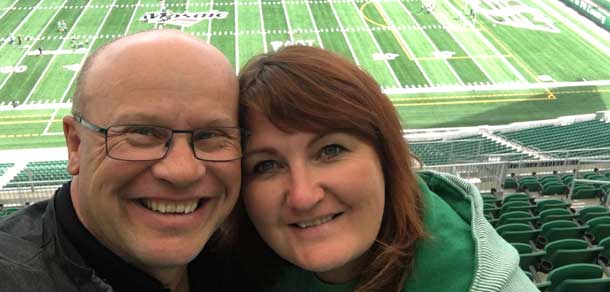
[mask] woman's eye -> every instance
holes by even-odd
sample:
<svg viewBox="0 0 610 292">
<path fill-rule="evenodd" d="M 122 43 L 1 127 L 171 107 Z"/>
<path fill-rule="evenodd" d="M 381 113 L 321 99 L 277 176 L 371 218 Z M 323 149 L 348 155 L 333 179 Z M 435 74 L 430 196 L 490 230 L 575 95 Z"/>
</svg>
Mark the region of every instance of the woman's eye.
<svg viewBox="0 0 610 292">
<path fill-rule="evenodd" d="M 253 168 L 253 174 L 261 174 L 266 173 L 272 170 L 277 167 L 277 163 L 273 161 L 269 160 L 265 160 L 267 161 L 262 161 L 256 164 Z"/>
<path fill-rule="evenodd" d="M 329 145 L 322 147 L 320 155 L 322 159 L 327 158 L 331 158 L 336 156 L 346 150 L 343 146 L 336 144 L 331 144 L 333 145 Z"/>
</svg>

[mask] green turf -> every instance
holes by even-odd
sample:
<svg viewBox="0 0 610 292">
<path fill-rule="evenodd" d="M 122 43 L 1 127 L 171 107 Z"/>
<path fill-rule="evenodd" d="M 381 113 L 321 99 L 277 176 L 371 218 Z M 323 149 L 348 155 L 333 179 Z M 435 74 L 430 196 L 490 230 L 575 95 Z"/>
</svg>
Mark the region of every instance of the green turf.
<svg viewBox="0 0 610 292">
<path fill-rule="evenodd" d="M 532 12 L 512 17 L 521 20 L 512 26 L 499 17 L 487 17 L 483 8 L 478 9 L 475 20 L 469 17 L 465 0 L 435 1 L 435 8 L 428 13 L 417 0 L 352 1 L 344 0 L 276 1 L 234 0 L 165 0 L 166 7 L 174 12 L 205 12 L 213 10 L 229 13 L 225 19 L 206 19 L 187 27 L 166 24 L 164 27 L 184 30 L 216 46 L 224 52 L 237 71 L 254 55 L 271 51 L 280 46 L 301 43 L 311 44 L 334 51 L 355 62 L 372 75 L 390 95 L 407 128 L 424 128 L 499 124 L 594 112 L 609 109 L 610 100 L 610 35 L 576 14 L 570 12 L 557 0 L 520 0 Z M 59 146 L 63 144 L 61 117 L 69 112 L 69 106 L 61 103 L 70 101 L 74 90 L 78 67 L 87 55 L 100 46 L 122 35 L 160 27 L 139 20 L 146 12 L 159 12 L 161 2 L 157 0 L 18 0 L 0 0 L 0 107 L 16 100 L 21 105 L 14 109 L 0 111 L 0 149 Z M 21 36 L 22 44 L 8 44 L 8 35 Z M 58 32 L 58 20 L 66 21 L 67 32 Z M 40 46 L 46 54 L 40 56 L 35 53 Z M 519 1 L 495 1 L 505 5 Z M 545 25 L 541 19 L 548 19 L 553 25 Z M 557 82 L 564 87 L 553 86 Z"/>
</svg>

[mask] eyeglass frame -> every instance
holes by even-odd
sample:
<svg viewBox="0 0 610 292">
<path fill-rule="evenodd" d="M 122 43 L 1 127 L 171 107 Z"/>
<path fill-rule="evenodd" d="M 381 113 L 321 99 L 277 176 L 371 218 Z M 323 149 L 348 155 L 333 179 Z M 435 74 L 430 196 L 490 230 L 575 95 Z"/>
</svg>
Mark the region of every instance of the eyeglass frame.
<svg viewBox="0 0 610 292">
<path fill-rule="evenodd" d="M 81 116 L 73 113 L 73 118 L 82 126 L 99 134 L 104 135 L 106 156 L 112 159 L 123 161 L 156 161 L 164 159 L 169 151 L 173 141 L 174 134 L 177 133 L 191 134 L 190 146 L 194 156 L 197 160 L 209 162 L 229 162 L 238 160 L 244 157 L 244 150 L 246 146 L 246 142 L 249 135 L 249 131 L 240 127 L 213 127 L 216 128 L 235 129 L 239 130 L 240 136 L 240 155 L 236 158 L 224 160 L 216 160 L 204 159 L 197 156 L 194 145 L 194 142 L 192 138 L 196 130 L 203 130 L 207 128 L 199 128 L 192 130 L 185 130 L 169 128 L 155 125 L 139 124 L 133 124 L 133 126 L 147 126 L 167 129 L 171 131 L 171 134 L 165 143 L 167 148 L 163 156 L 159 158 L 142 160 L 124 159 L 114 157 L 109 154 L 108 145 L 108 132 L 111 127 L 122 126 L 132 126 L 128 124 L 124 125 L 115 125 L 105 128 L 94 124 L 88 121 Z"/>
</svg>

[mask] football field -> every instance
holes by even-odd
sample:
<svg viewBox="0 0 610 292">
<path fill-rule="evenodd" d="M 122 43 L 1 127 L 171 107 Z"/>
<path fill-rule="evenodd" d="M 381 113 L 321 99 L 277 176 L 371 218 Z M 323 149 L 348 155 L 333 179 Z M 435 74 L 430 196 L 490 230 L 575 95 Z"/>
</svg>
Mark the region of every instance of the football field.
<svg viewBox="0 0 610 292">
<path fill-rule="evenodd" d="M 350 59 L 370 73 L 380 84 L 395 104 L 407 128 L 421 128 L 495 124 L 551 118 L 566 115 L 589 113 L 610 108 L 610 33 L 591 23 L 557 0 L 285 0 L 281 1 L 227 0 L 0 0 L 0 149 L 59 146 L 63 144 L 61 117 L 68 113 L 78 71 L 86 56 L 99 46 L 125 34 L 164 27 L 182 30 L 198 37 L 222 50 L 235 67 L 236 73 L 254 55 L 273 51 L 283 46 L 297 44 L 318 46 L 334 51 Z"/>
</svg>

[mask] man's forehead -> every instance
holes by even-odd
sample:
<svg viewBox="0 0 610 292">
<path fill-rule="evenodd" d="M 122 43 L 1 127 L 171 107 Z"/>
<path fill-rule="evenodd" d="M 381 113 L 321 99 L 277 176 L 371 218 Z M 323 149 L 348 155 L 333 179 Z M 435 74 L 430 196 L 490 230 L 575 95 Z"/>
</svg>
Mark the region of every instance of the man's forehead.
<svg viewBox="0 0 610 292">
<path fill-rule="evenodd" d="M 90 68 L 84 88 L 86 99 L 102 97 L 106 99 L 139 91 L 145 89 L 158 91 L 191 92 L 194 97 L 204 93 L 209 96 L 225 96 L 237 103 L 237 81 L 231 66 L 225 57 L 215 48 L 193 37 L 180 34 L 168 33 L 160 33 L 160 37 L 151 32 L 139 34 L 112 44 L 98 53 Z M 146 97 L 137 97 L 144 100 Z"/>
</svg>

